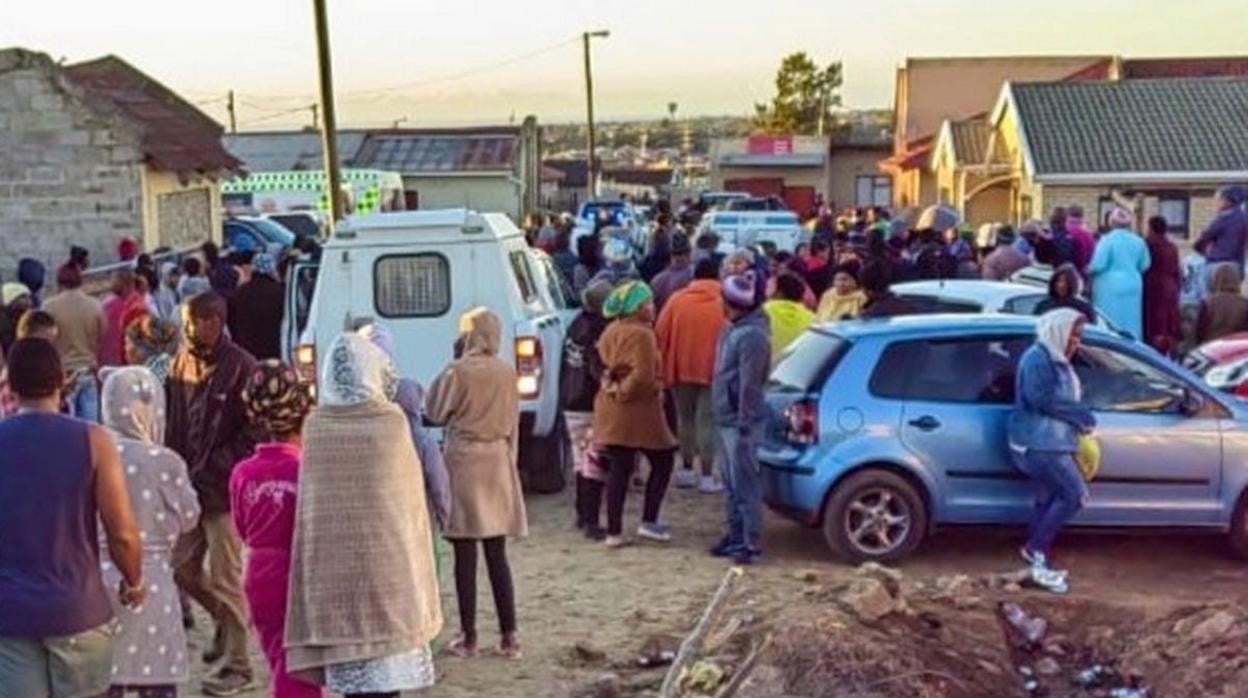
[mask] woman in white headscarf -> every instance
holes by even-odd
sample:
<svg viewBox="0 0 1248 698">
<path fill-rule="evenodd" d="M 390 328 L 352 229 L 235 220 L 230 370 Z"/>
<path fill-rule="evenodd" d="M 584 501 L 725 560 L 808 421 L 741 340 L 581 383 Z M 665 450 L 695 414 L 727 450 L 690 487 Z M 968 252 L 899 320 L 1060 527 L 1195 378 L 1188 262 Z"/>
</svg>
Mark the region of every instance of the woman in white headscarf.
<svg viewBox="0 0 1248 698">
<path fill-rule="evenodd" d="M 1066 573 L 1048 566 L 1048 552 L 1058 532 L 1081 508 L 1089 492 L 1074 459 L 1080 435 L 1090 433 L 1096 422 L 1091 410 L 1081 404 L 1082 390 L 1079 379 L 1070 362 L 1081 344 L 1085 317 L 1075 309 L 1063 308 L 1042 315 L 1037 324 L 1037 342 L 1022 355 L 1016 378 L 1015 408 L 1009 420 L 1009 446 L 1014 465 L 1031 479 L 1035 490 L 1035 508 L 1022 554 L 1032 567 L 1032 577 L 1036 583 L 1058 594 L 1068 590 Z"/>
<path fill-rule="evenodd" d="M 393 364 L 384 351 L 356 333 L 339 335 L 326 356 L 320 388 L 321 405 L 305 421 L 303 458 L 295 525 L 285 641 L 288 672 L 345 695 L 392 696 L 433 686 L 435 675 L 429 643 L 441 629 L 442 620 L 422 470 L 411 465 L 418 459 L 404 412 L 392 402 L 398 382 Z"/>
<path fill-rule="evenodd" d="M 172 548 L 180 535 L 193 529 L 200 516 L 200 504 L 188 477 L 186 464 L 178 454 L 162 445 L 165 426 L 165 395 L 164 386 L 148 368 L 136 366 L 104 370 L 101 407 L 103 424 L 116 434 L 120 457 L 125 469 L 126 483 L 143 546 L 143 570 L 149 596 L 141 606 L 125 610 L 113 595 L 114 611 L 120 623 L 113 660 L 112 681 L 115 691 L 123 687 L 154 695 L 176 695 L 176 685 L 188 681 L 190 663 L 180 607 L 170 560 Z M 106 587 L 117 588 L 122 578 L 112 563 L 102 564 Z M 102 550 L 107 543 L 101 535 L 100 543 Z"/>
</svg>

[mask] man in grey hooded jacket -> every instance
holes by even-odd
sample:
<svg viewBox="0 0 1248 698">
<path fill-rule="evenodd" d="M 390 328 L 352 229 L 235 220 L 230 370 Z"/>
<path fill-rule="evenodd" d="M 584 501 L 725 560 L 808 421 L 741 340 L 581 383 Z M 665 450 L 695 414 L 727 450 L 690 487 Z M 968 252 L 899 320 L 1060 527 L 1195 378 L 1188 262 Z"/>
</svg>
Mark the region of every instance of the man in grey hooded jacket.
<svg viewBox="0 0 1248 698">
<path fill-rule="evenodd" d="M 727 499 L 727 535 L 711 552 L 718 557 L 734 557 L 737 564 L 753 564 L 760 555 L 762 508 L 759 467 L 755 451 L 764 423 L 766 412 L 764 389 L 771 363 L 769 322 L 759 307 L 753 271 L 727 277 L 722 284 L 722 293 L 730 324 L 721 334 L 717 350 L 712 389 L 712 412 L 720 442 Z"/>
</svg>

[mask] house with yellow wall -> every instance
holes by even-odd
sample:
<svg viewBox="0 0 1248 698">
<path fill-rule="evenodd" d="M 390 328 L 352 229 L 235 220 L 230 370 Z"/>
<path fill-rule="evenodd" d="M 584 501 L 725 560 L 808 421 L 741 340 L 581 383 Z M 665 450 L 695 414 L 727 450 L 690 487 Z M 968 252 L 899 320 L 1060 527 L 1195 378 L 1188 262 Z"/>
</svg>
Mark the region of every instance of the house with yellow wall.
<svg viewBox="0 0 1248 698">
<path fill-rule="evenodd" d="M 1248 77 L 1172 78 L 1086 82 L 1005 83 L 995 109 L 988 115 L 984 159 L 980 166 L 934 158 L 934 170 L 955 182 L 953 192 L 962 198 L 950 203 L 968 211 L 991 210 L 997 221 L 1017 223 L 1032 217 L 1045 217 L 1054 207 L 1080 205 L 1090 226 L 1102 225 L 1113 206 L 1123 205 L 1135 211 L 1139 228 L 1153 214 L 1166 218 L 1171 234 L 1183 240 L 1197 235 L 1215 215 L 1214 193 L 1219 185 L 1248 183 L 1248 114 Z M 941 145 L 957 150 L 952 136 Z M 977 201 L 991 191 L 990 204 Z"/>
<path fill-rule="evenodd" d="M 44 53 L 15 48 L 0 51 L 0 273 L 13 268 L 21 257 L 35 258 L 51 268 L 66 260 L 71 244 L 87 248 L 95 264 L 115 261 L 118 241 L 126 237 L 139 241 L 144 249 L 188 247 L 221 237 L 220 180 L 234 175 L 241 163 L 221 147 L 222 127 L 164 86 L 114 55 L 78 64 L 59 65 Z"/>
</svg>

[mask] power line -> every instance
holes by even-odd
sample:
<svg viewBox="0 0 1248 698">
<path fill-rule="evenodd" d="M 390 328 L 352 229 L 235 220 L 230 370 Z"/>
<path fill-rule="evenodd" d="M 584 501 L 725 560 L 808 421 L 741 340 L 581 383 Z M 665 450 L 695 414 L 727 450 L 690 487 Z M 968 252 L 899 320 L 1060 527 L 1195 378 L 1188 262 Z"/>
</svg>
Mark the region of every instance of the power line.
<svg viewBox="0 0 1248 698">
<path fill-rule="evenodd" d="M 314 109 L 316 105 L 302 105 L 302 106 L 277 112 L 251 119 L 239 122 L 238 126 L 246 126 L 271 120 L 292 114 L 308 111 L 310 109 Z"/>
<path fill-rule="evenodd" d="M 579 36 L 570 39 L 485 65 L 479 66 L 444 76 L 386 87 L 342 93 L 344 97 L 359 97 L 378 96 L 394 92 L 407 90 L 428 85 L 459 80 L 483 72 L 527 60 L 575 43 L 580 40 Z"/>
</svg>

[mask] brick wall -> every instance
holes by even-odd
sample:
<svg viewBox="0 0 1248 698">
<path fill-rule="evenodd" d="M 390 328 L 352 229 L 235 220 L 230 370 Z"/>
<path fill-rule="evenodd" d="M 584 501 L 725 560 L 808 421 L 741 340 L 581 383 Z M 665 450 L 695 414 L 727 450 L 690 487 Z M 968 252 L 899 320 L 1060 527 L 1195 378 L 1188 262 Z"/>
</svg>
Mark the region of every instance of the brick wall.
<svg viewBox="0 0 1248 698">
<path fill-rule="evenodd" d="M 115 261 L 117 243 L 124 235 L 142 240 L 141 157 L 134 137 L 82 106 L 74 95 L 57 84 L 43 68 L 36 64 L 0 72 L 0 275 L 10 280 L 20 256 L 40 259 L 51 269 L 66 259 L 71 243 L 89 248 L 94 264 Z"/>
</svg>

